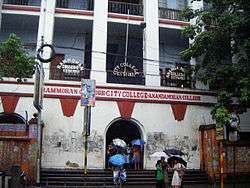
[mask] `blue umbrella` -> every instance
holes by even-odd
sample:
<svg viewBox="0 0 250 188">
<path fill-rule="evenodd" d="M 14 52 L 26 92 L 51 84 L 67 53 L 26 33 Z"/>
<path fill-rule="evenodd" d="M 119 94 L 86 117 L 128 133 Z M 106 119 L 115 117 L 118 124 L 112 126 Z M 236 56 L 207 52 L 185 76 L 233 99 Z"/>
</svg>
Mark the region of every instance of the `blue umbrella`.
<svg viewBox="0 0 250 188">
<path fill-rule="evenodd" d="M 136 145 L 140 146 L 145 144 L 145 141 L 144 141 L 140 139 L 134 139 L 136 140 L 132 140 L 131 143 L 132 145 Z"/>
<path fill-rule="evenodd" d="M 118 166 L 122 166 L 126 161 L 124 156 L 120 154 L 116 154 L 116 155 L 111 156 L 109 160 L 109 164 L 110 163 L 113 165 Z"/>
</svg>

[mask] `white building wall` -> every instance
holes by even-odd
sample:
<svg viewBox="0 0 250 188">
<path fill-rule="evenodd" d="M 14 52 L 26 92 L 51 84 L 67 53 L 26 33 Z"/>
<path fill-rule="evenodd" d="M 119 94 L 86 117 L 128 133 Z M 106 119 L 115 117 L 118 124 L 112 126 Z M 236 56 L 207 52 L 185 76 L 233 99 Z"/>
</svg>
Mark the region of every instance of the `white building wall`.
<svg viewBox="0 0 250 188">
<path fill-rule="evenodd" d="M 145 129 L 147 141 L 144 160 L 145 160 L 145 168 L 154 168 L 155 163 L 154 159 L 150 159 L 150 155 L 157 151 L 162 151 L 166 148 L 171 147 L 175 147 L 179 148 L 187 154 L 185 157 L 188 162 L 188 168 L 199 168 L 200 162 L 199 154 L 198 135 L 198 129 L 201 124 L 208 124 L 214 122 L 211 118 L 210 113 L 211 108 L 207 107 L 197 106 L 188 105 L 185 117 L 183 121 L 176 121 L 172 112 L 171 105 L 167 104 L 148 104 L 140 103 L 135 105 L 135 108 L 132 117 L 138 120 L 142 124 Z"/>
<path fill-rule="evenodd" d="M 108 0 L 103 0 L 102 3 L 95 3 L 94 10 L 93 32 L 92 43 L 92 58 L 91 63 L 92 61 L 91 74 L 91 79 L 97 80 L 96 81 L 96 82 L 101 84 L 106 83 L 106 59 L 107 39 L 107 28 L 108 8 Z"/>
<path fill-rule="evenodd" d="M 63 116 L 63 114 L 60 102 L 58 99 L 45 99 L 44 102 L 44 107 L 43 116 L 43 120 L 45 125 L 43 135 L 43 142 L 42 165 L 43 167 L 52 168 L 50 167 L 59 168 L 70 168 L 70 165 L 67 165 L 67 162 L 74 163 L 82 167 L 83 165 L 83 144 L 84 144 L 82 135 L 83 129 L 83 109 L 80 105 L 80 103 L 78 103 L 74 116 L 68 117 Z M 51 108 L 52 105 L 55 108 Z"/>
<path fill-rule="evenodd" d="M 210 116 L 210 108 L 199 106 L 188 106 L 185 118 L 183 121 L 179 122 L 175 120 L 170 104 L 154 104 L 136 103 L 134 109 L 132 116 L 132 119 L 138 122 L 141 126 L 142 132 L 146 135 L 141 135 L 146 141 L 144 159 L 144 168 L 149 169 L 154 168 L 154 161 L 148 156 L 156 151 L 161 151 L 167 147 L 176 147 L 181 149 L 187 154 L 186 159 L 188 162 L 188 168 L 199 168 L 200 162 L 198 140 L 198 127 L 202 124 L 208 124 L 213 122 Z M 45 108 L 46 110 L 48 106 L 54 106 L 55 108 L 44 111 L 43 115 L 45 124 L 44 132 L 43 151 L 43 167 L 52 168 L 67 168 L 67 161 L 78 164 L 80 169 L 83 167 L 83 157 L 84 151 L 82 133 L 83 128 L 82 124 L 83 118 L 83 110 L 78 104 L 74 117 L 64 117 L 60 107 L 60 103 L 58 99 L 46 99 Z M 97 101 L 96 106 L 92 108 L 91 129 L 91 134 L 89 138 L 88 168 L 105 168 L 105 137 L 108 126 L 112 121 L 120 116 L 119 110 L 116 102 L 106 101 Z M 61 141 L 61 147 L 56 146 Z M 75 135 L 73 139 L 71 134 Z M 56 116 L 53 114 L 59 114 Z"/>
<path fill-rule="evenodd" d="M 146 27 L 144 30 L 145 39 L 144 44 L 144 53 L 143 57 L 145 58 L 144 60 L 144 64 L 145 84 L 147 86 L 160 86 L 159 64 L 159 28 L 158 7 L 158 1 L 146 0 L 143 1 L 144 7 L 144 19 L 146 23 Z"/>
</svg>

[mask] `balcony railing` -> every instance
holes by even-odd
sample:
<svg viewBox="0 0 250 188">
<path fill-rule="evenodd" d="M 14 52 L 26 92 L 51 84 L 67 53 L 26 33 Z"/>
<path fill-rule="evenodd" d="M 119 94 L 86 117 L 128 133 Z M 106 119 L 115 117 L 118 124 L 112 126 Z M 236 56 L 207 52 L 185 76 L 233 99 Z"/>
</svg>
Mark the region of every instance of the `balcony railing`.
<svg viewBox="0 0 250 188">
<path fill-rule="evenodd" d="M 40 6 L 41 2 L 41 0 L 4 0 L 3 3 L 4 4 L 20 5 L 37 6 Z"/>
<path fill-rule="evenodd" d="M 176 68 L 161 68 L 160 71 L 161 82 L 161 86 L 175 87 L 188 88 L 192 88 L 192 81 L 191 76 L 192 75 L 188 74 L 188 70 L 187 72 L 184 67 L 178 66 L 174 67 Z M 188 67 L 187 65 L 186 68 Z"/>
<path fill-rule="evenodd" d="M 124 14 L 128 14 L 128 11 L 130 15 L 137 15 L 142 16 L 143 14 L 143 5 L 141 4 L 125 3 L 121 2 L 109 1 L 108 6 L 108 11 L 114 13 Z"/>
<path fill-rule="evenodd" d="M 81 0 L 83 1 L 75 0 L 57 0 L 56 4 L 56 8 L 66 8 L 70 9 L 87 10 L 93 10 L 94 6 L 94 0 Z"/>
<path fill-rule="evenodd" d="M 50 68 L 50 79 L 53 80 L 61 80 L 76 81 L 80 81 L 82 79 L 89 79 L 90 71 L 82 68 L 77 69 L 74 67 L 63 68 L 59 67 L 52 67 L 54 68 Z"/>
<path fill-rule="evenodd" d="M 181 11 L 179 10 L 164 8 L 159 8 L 159 18 L 167 19 L 176 20 L 183 21 L 187 21 L 180 15 Z"/>
</svg>

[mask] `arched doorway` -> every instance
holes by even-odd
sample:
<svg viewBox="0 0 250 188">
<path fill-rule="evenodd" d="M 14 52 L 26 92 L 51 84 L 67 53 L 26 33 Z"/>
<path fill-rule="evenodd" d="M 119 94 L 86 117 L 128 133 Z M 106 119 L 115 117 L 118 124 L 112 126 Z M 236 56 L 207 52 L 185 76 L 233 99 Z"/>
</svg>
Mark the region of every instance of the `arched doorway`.
<svg viewBox="0 0 250 188">
<path fill-rule="evenodd" d="M 26 124 L 26 122 L 24 118 L 20 115 L 15 113 L 0 113 L 0 124 Z"/>
<path fill-rule="evenodd" d="M 106 132 L 106 146 L 112 143 L 112 140 L 118 138 L 123 140 L 128 144 L 129 142 L 130 144 L 132 140 L 137 139 L 144 139 L 143 137 L 143 133 L 139 125 L 135 121 L 122 119 L 117 119 L 111 123 Z M 106 147 L 105 154 L 106 152 L 105 159 L 105 165 L 106 169 L 108 167 L 107 148 L 108 147 Z M 143 157 L 144 149 L 145 148 L 141 147 L 141 167 L 143 167 Z"/>
</svg>

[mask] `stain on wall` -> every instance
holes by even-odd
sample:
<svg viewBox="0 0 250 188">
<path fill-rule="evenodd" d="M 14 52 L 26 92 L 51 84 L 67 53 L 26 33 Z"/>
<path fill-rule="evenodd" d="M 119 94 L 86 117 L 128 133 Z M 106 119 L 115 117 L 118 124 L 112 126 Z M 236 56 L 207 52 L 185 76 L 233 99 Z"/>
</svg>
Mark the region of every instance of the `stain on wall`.
<svg viewBox="0 0 250 188">
<path fill-rule="evenodd" d="M 73 152 L 82 151 L 83 147 L 83 138 L 81 134 L 75 131 L 67 132 L 65 130 L 59 129 L 59 130 L 50 135 L 46 135 L 45 134 L 43 143 L 45 149 L 48 148 L 54 148 L 61 152 Z"/>
<path fill-rule="evenodd" d="M 96 130 L 92 130 L 91 133 L 90 137 L 89 138 L 89 152 L 101 153 L 100 154 L 102 155 L 104 150 L 103 145 L 104 147 L 104 139 L 102 135 L 98 135 L 97 131 Z"/>
<path fill-rule="evenodd" d="M 150 161 L 150 155 L 157 151 L 162 151 L 167 148 L 174 148 L 179 149 L 186 154 L 182 157 L 187 161 L 188 165 L 188 167 L 192 167 L 192 163 L 199 158 L 199 152 L 198 139 L 196 136 L 192 137 L 186 136 L 174 136 L 160 132 L 154 132 L 152 133 L 148 133 L 147 138 L 146 155 L 146 159 Z"/>
<path fill-rule="evenodd" d="M 89 155 L 87 155 L 92 157 L 90 158 L 88 163 L 90 168 L 99 168 L 103 166 L 104 164 L 104 136 L 97 133 L 99 132 L 95 130 L 91 130 L 91 134 L 89 138 Z"/>
<path fill-rule="evenodd" d="M 81 132 L 59 129 L 58 131 L 51 133 L 53 134 L 48 134 L 44 136 L 43 145 L 43 164 L 45 164 L 45 167 L 60 167 L 65 168 L 69 167 L 74 168 L 82 168 L 84 155 L 84 138 Z M 89 160 L 88 158 L 89 168 L 93 167 L 91 165 L 97 163 L 90 160 L 94 159 L 98 159 L 96 161 L 100 162 L 103 157 L 103 151 L 104 140 L 103 136 L 98 134 L 96 130 L 91 130 L 91 134 L 88 138 L 88 156 L 92 156 Z M 77 165 L 68 165 L 70 164 L 79 164 Z"/>
</svg>

